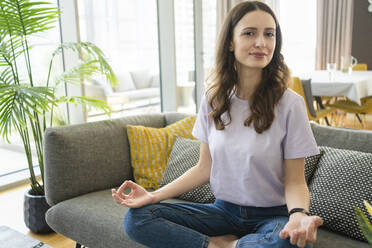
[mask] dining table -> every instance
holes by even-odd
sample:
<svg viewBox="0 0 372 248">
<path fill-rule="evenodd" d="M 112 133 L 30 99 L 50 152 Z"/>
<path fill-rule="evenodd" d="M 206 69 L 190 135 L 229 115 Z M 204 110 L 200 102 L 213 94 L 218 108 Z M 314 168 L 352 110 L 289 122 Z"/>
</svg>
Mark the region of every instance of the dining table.
<svg viewBox="0 0 372 248">
<path fill-rule="evenodd" d="M 372 71 L 352 71 L 351 73 L 339 71 L 334 71 L 332 76 L 330 71 L 324 70 L 317 70 L 312 72 L 302 79 L 311 78 L 311 87 L 313 96 L 327 96 L 338 97 L 343 96 L 348 98 L 356 103 L 361 104 L 361 98 L 369 96 L 372 96 Z"/>
</svg>

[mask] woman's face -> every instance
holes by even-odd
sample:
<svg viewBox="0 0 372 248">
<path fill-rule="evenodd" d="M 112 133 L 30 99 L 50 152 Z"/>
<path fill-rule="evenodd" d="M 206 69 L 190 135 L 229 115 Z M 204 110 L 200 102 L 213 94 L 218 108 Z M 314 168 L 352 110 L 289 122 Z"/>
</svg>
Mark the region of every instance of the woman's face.
<svg viewBox="0 0 372 248">
<path fill-rule="evenodd" d="M 234 28 L 233 33 L 233 40 L 230 46 L 230 51 L 233 51 L 234 53 L 238 68 L 262 69 L 269 64 L 273 56 L 276 42 L 275 21 L 269 13 L 259 10 L 255 11 L 252 11 L 243 16 Z"/>
</svg>

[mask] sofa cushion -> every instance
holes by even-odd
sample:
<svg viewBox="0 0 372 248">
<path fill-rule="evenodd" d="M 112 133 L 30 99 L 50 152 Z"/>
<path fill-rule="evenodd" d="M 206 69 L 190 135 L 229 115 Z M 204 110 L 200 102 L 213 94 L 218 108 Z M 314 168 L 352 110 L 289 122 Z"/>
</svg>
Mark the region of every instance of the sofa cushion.
<svg viewBox="0 0 372 248">
<path fill-rule="evenodd" d="M 149 87 L 158 88 L 160 87 L 160 76 L 157 72 L 157 74 L 154 74 L 152 77 L 151 82 L 151 86 Z"/>
<path fill-rule="evenodd" d="M 111 189 L 100 191 L 87 194 L 64 201 L 59 203 L 48 210 L 46 216 L 47 222 L 53 230 L 87 247 L 102 248 L 115 248 L 120 247 L 141 248 L 145 247 L 131 240 L 124 231 L 123 225 L 124 217 L 128 210 L 125 206 L 117 204 L 112 197 Z M 169 203 L 182 202 L 186 202 L 179 199 L 169 199 L 164 201 Z M 123 192 L 129 195 L 129 187 Z"/>
<path fill-rule="evenodd" d="M 118 247 L 139 248 L 145 247 L 133 241 L 124 233 L 123 224 L 124 217 L 128 210 L 127 208 L 114 202 L 111 195 L 111 189 L 106 190 L 100 191 L 87 194 L 64 201 L 50 208 L 46 215 L 46 219 L 51 228 L 57 232 L 78 242 L 79 243 L 88 247 L 103 248 L 114 248 Z M 319 228 L 318 233 L 317 241 L 314 245 L 314 248 L 369 248 L 368 244 L 348 238 L 342 235 L 329 231 L 324 228 Z M 182 202 L 186 202 L 179 199 L 169 199 L 164 201 L 169 203 Z M 129 192 L 129 187 L 124 191 L 127 195 Z"/>
<path fill-rule="evenodd" d="M 128 125 L 127 130 L 128 138 L 130 146 L 131 162 L 133 170 L 134 180 L 140 185 L 147 189 L 155 189 L 159 188 L 162 176 L 166 167 L 169 155 L 174 143 L 176 136 L 195 139 L 191 134 L 195 120 L 195 116 L 191 116 L 163 128 L 153 128 L 149 127 Z"/>
<path fill-rule="evenodd" d="M 161 183 L 161 187 L 162 187 L 178 178 L 182 175 L 188 170 L 193 167 L 198 163 L 200 154 L 200 142 L 197 140 L 188 139 L 177 137 L 170 154 L 168 161 L 168 165 L 164 173 Z M 211 203 L 215 201 L 215 198 L 211 190 L 209 182 L 208 183 L 193 190 L 180 195 L 177 198 L 194 202 L 205 203 Z"/>
<path fill-rule="evenodd" d="M 310 214 L 321 216 L 324 220 L 324 226 L 333 231 L 339 232 L 348 236 L 359 240 L 366 241 L 359 228 L 357 220 L 354 214 L 354 207 L 357 206 L 364 210 L 363 200 L 367 200 L 368 202 L 372 202 L 372 185 L 371 181 L 372 175 L 372 154 L 349 150 L 338 149 L 329 147 L 319 147 L 324 153 L 320 160 L 309 187 L 311 194 Z"/>
<path fill-rule="evenodd" d="M 133 80 L 130 73 L 127 71 L 122 71 L 117 76 L 119 83 L 119 85 L 118 86 L 113 88 L 113 91 L 116 92 L 121 92 L 126 91 L 135 90 L 136 88 L 134 84 Z"/>
<path fill-rule="evenodd" d="M 135 70 L 130 72 L 134 83 L 136 88 L 137 89 L 141 89 L 150 87 L 152 83 L 151 80 L 152 80 L 152 76 L 150 70 L 148 69 L 138 69 L 140 70 Z"/>
<path fill-rule="evenodd" d="M 128 209 L 114 202 L 111 195 L 111 190 L 105 190 L 87 194 L 61 202 L 48 210 L 46 216 L 46 220 L 49 226 L 55 231 L 65 236 L 70 238 L 83 245 L 89 247 L 103 248 L 114 247 L 118 247 L 118 244 L 122 244 L 121 247 L 130 247 L 141 248 L 145 247 L 134 242 L 124 233 L 123 224 L 124 217 Z"/>
<path fill-rule="evenodd" d="M 304 172 L 307 185 L 309 185 L 316 170 L 316 169 L 318 166 L 319 161 L 323 153 L 324 152 L 320 151 L 320 154 L 318 154 L 308 157 L 305 158 L 305 167 Z"/>
<path fill-rule="evenodd" d="M 355 240 L 348 237 L 344 235 L 334 232 L 331 231 L 323 227 L 318 228 L 317 236 L 317 240 L 313 247 L 314 248 L 369 248 L 371 247 L 367 243 Z"/>
</svg>

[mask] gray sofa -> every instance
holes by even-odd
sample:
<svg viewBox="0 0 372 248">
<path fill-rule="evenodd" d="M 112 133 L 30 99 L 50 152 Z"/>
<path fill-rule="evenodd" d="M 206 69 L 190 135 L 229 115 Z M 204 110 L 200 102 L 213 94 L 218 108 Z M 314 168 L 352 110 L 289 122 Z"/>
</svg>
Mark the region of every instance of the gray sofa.
<svg viewBox="0 0 372 248">
<path fill-rule="evenodd" d="M 123 231 L 123 219 L 127 209 L 115 203 L 111 196 L 111 188 L 118 187 L 125 179 L 133 179 L 130 163 L 129 146 L 126 133 L 126 124 L 149 126 L 159 128 L 170 124 L 185 117 L 185 114 L 177 113 L 161 113 L 157 114 L 132 116 L 118 119 L 68 126 L 51 128 L 46 130 L 44 143 L 45 161 L 45 186 L 47 202 L 52 206 L 48 211 L 46 217 L 47 223 L 57 232 L 77 242 L 77 248 L 81 244 L 90 248 L 143 247 L 129 239 Z M 368 141 L 372 140 L 372 132 L 342 129 L 322 126 L 312 123 L 312 128 L 318 145 L 324 145 L 339 148 L 347 148 L 372 153 L 372 144 Z M 367 243 L 360 242 L 322 228 L 318 231 L 318 240 L 314 248 L 340 248 L 344 247 L 353 248 L 369 247 Z M 180 202 L 176 199 L 171 199 L 166 202 Z"/>
<path fill-rule="evenodd" d="M 88 96 L 94 97 L 105 102 L 112 107 L 119 105 L 126 105 L 125 109 L 129 108 L 132 106 L 138 106 L 155 104 L 159 103 L 160 92 L 159 87 L 160 87 L 159 74 L 153 74 L 150 70 L 144 69 L 143 70 L 131 71 L 121 71 L 117 74 L 118 84 L 116 87 L 112 87 L 110 83 L 108 83 L 104 77 L 98 77 L 90 82 L 85 82 L 85 95 Z"/>
</svg>

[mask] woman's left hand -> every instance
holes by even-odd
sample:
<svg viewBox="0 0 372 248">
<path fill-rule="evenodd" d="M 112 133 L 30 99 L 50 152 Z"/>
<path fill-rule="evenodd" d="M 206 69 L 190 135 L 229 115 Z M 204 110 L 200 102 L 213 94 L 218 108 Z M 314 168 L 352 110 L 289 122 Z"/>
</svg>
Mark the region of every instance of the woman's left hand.
<svg viewBox="0 0 372 248">
<path fill-rule="evenodd" d="M 308 216 L 304 214 L 300 213 L 295 213 L 290 216 L 289 222 L 285 226 L 281 232 L 280 231 L 279 237 L 283 239 L 290 238 L 290 243 L 299 247 L 305 247 L 306 244 L 312 244 L 316 241 L 317 235 L 317 228 L 323 224 L 323 220 L 318 216 Z"/>
</svg>

